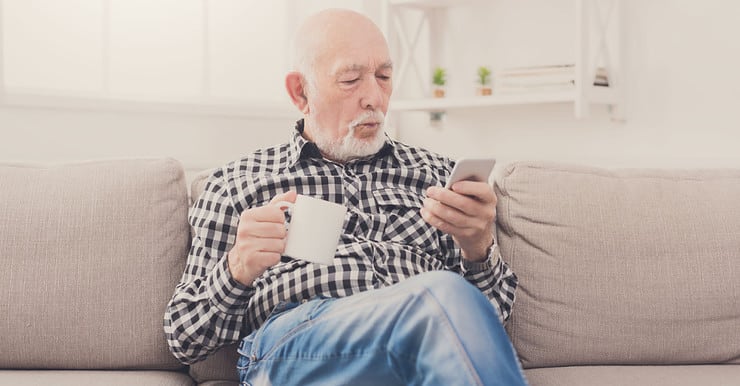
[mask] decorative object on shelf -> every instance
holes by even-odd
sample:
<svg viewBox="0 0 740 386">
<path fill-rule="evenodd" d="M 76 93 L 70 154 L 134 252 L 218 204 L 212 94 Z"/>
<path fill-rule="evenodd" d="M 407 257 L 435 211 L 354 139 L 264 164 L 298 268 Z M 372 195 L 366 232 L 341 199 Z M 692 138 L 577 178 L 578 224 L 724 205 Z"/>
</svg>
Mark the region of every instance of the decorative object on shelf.
<svg viewBox="0 0 740 386">
<path fill-rule="evenodd" d="M 497 71 L 497 93 L 503 94 L 516 93 L 549 92 L 555 92 L 575 89 L 576 73 L 575 64 L 571 63 L 562 64 L 544 65 L 508 68 Z"/>
<path fill-rule="evenodd" d="M 433 111 L 429 113 L 430 121 L 430 126 L 433 127 L 442 127 L 444 126 L 445 118 L 445 112 L 441 111 Z"/>
<path fill-rule="evenodd" d="M 487 66 L 482 66 L 478 68 L 477 74 L 478 76 L 477 80 L 479 85 L 478 90 L 478 95 L 485 96 L 492 95 L 492 89 L 490 86 L 492 72 Z"/>
<path fill-rule="evenodd" d="M 593 84 L 594 86 L 603 87 L 609 87 L 609 78 L 608 73 L 606 68 L 602 67 L 598 67 L 596 70 Z"/>
<path fill-rule="evenodd" d="M 441 98 L 445 96 L 445 91 L 444 87 L 446 83 L 447 78 L 446 77 L 446 69 L 439 67 L 434 68 L 432 83 L 435 85 L 433 92 L 434 97 Z"/>
</svg>

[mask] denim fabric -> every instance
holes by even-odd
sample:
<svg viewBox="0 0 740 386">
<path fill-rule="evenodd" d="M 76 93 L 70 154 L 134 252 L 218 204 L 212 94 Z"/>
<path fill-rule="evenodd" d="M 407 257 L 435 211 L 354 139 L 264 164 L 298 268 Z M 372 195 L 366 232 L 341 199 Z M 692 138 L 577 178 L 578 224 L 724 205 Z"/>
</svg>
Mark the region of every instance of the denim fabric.
<svg viewBox="0 0 740 386">
<path fill-rule="evenodd" d="M 399 385 L 522 385 L 526 384 L 517 358 L 494 308 L 482 293 L 457 274 L 442 271 L 425 273 L 386 288 L 368 291 L 340 299 L 316 299 L 302 303 L 281 303 L 262 327 L 243 339 L 239 349 L 240 357 L 238 368 L 242 384 L 254 386 L 323 385 L 380 385 L 384 386 Z"/>
</svg>

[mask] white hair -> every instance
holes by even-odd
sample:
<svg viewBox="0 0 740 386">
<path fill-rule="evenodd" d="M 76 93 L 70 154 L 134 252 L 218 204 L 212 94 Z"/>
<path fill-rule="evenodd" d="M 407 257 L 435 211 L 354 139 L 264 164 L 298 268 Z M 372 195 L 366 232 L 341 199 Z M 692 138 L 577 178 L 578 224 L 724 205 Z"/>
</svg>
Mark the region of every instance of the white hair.
<svg viewBox="0 0 740 386">
<path fill-rule="evenodd" d="M 302 31 L 298 30 L 292 40 L 290 51 L 292 56 L 291 61 L 291 70 L 300 74 L 303 78 L 305 83 L 304 88 L 308 94 L 313 94 L 317 88 L 317 84 L 315 72 L 315 64 L 316 58 L 315 49 L 311 48 L 307 40 L 309 37 L 303 36 Z"/>
</svg>

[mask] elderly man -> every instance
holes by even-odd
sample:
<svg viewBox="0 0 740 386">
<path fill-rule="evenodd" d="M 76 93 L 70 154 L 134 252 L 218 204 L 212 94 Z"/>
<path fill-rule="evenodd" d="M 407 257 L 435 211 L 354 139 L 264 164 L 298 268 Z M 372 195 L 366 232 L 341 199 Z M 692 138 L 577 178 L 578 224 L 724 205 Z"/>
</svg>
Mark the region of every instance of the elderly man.
<svg viewBox="0 0 740 386">
<path fill-rule="evenodd" d="M 442 156 L 389 139 L 382 128 L 392 90 L 393 68 L 385 39 L 377 27 L 365 16 L 348 10 L 326 10 L 311 17 L 299 28 L 295 44 L 295 69 L 286 76 L 287 93 L 302 114 L 288 143 L 260 151 L 215 171 L 189 214 L 194 233 L 187 267 L 165 314 L 165 331 L 173 354 L 184 363 L 196 362 L 222 346 L 240 341 L 238 367 L 243 384 L 304 385 L 523 385 L 522 372 L 501 323 L 510 316 L 517 280 L 501 257 L 494 240 L 495 194 L 488 183 L 463 181 L 442 189 L 453 163 Z M 320 265 L 282 256 L 286 242 L 285 215 L 279 202 L 294 202 L 298 193 L 346 205 L 348 210 L 333 265 Z"/>
</svg>

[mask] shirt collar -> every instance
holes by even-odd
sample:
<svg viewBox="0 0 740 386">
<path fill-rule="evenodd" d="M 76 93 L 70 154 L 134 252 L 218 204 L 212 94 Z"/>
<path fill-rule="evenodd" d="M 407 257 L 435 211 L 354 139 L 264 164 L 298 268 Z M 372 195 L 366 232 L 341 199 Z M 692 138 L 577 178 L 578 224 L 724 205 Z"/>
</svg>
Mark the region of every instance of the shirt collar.
<svg viewBox="0 0 740 386">
<path fill-rule="evenodd" d="M 296 122 L 294 131 L 290 141 L 290 153 L 288 157 L 289 164 L 293 165 L 302 159 L 319 158 L 321 160 L 322 156 L 316 144 L 305 139 L 302 135 L 304 128 L 304 122 L 302 118 Z"/>
<path fill-rule="evenodd" d="M 289 164 L 293 165 L 300 160 L 315 158 L 322 159 L 323 157 L 317 145 L 303 137 L 304 125 L 304 119 L 299 119 L 296 123 L 294 132 L 290 142 L 290 153 L 288 157 Z M 369 160 L 383 157 L 388 155 L 393 156 L 396 160 L 400 160 L 397 147 L 396 142 L 389 138 L 386 133 L 386 140 L 382 148 L 375 155 L 366 158 Z"/>
</svg>

